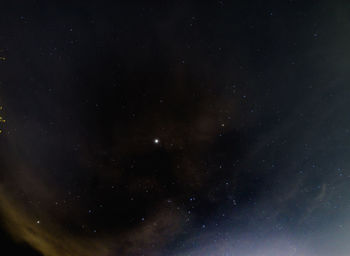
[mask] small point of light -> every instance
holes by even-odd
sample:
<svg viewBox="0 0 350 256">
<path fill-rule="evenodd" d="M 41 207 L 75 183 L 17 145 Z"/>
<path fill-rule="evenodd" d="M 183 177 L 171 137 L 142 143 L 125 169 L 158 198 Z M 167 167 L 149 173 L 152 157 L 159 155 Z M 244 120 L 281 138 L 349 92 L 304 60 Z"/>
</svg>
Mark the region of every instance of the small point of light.
<svg viewBox="0 0 350 256">
<path fill-rule="evenodd" d="M 40 220 L 37 220 L 36 223 L 39 224 L 40 224 Z"/>
<path fill-rule="evenodd" d="M 154 143 L 157 144 L 159 143 L 159 139 L 155 138 L 157 139 L 154 139 Z"/>
</svg>

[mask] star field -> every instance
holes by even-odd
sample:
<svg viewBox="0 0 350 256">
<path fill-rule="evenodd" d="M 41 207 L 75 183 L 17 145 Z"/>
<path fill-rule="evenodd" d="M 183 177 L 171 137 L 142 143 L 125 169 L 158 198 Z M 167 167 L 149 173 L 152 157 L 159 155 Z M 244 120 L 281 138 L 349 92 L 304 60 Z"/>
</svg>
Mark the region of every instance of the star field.
<svg viewBox="0 0 350 256">
<path fill-rule="evenodd" d="M 29 1 L 2 2 L 0 20 L 0 216 L 0 239 L 3 253 L 9 251 L 13 255 L 60 256 L 205 256 L 264 255 L 345 256 L 349 254 L 350 173 L 348 160 L 350 137 L 349 101 L 350 29 L 349 23 L 350 5 L 345 1 L 205 1 L 126 2 L 120 1 Z"/>
</svg>

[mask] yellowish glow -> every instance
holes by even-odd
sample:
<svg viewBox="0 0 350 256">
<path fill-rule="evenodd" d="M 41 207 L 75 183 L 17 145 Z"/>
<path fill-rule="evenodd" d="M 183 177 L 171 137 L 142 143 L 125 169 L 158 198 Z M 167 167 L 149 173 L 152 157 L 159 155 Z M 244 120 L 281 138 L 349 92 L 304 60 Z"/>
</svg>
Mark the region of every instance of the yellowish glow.
<svg viewBox="0 0 350 256">
<path fill-rule="evenodd" d="M 30 214 L 26 214 L 24 210 L 19 207 L 14 200 L 8 199 L 10 198 L 4 194 L 4 189 L 0 187 L 0 209 L 5 221 L 5 225 L 15 240 L 20 241 L 24 241 L 26 242 L 46 256 L 102 256 L 107 255 L 107 248 L 103 247 L 99 242 L 88 238 L 84 239 L 75 237 L 71 235 L 67 232 L 63 232 L 60 228 L 51 223 L 47 223 L 39 222 L 33 218 Z"/>
<path fill-rule="evenodd" d="M 0 114 L 0 123 L 5 123 L 6 121 Z M 0 112 L 3 108 L 2 105 L 1 107 L 0 105 Z M 0 128 L 0 133 L 2 133 L 2 131 Z"/>
</svg>

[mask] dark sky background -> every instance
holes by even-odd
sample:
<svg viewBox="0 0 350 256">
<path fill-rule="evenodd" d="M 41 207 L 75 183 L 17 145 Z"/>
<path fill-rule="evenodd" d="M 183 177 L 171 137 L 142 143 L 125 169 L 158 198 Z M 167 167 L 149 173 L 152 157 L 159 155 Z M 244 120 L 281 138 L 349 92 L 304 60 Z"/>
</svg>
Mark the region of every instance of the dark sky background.
<svg viewBox="0 0 350 256">
<path fill-rule="evenodd" d="M 350 99 L 350 2 L 320 0 L 236 1 L 3 1 L 0 6 L 0 105 L 4 107 L 0 114 L 7 122 L 1 125 L 0 144 L 0 235 L 1 255 L 72 256 L 232 256 L 237 255 L 268 256 L 347 256 L 350 252 Z"/>
</svg>

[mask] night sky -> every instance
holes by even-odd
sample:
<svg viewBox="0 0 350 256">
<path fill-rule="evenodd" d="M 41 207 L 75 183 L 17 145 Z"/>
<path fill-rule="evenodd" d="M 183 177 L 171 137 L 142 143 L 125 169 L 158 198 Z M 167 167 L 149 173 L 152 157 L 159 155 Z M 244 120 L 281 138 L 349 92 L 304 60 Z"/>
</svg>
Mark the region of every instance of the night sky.
<svg viewBox="0 0 350 256">
<path fill-rule="evenodd" d="M 350 2 L 338 0 L 194 1 L 82 1 L 7 0 L 0 3 L 0 106 L 0 116 L 7 121 L 0 123 L 0 255 L 58 256 L 349 256 L 350 249 Z"/>
</svg>

